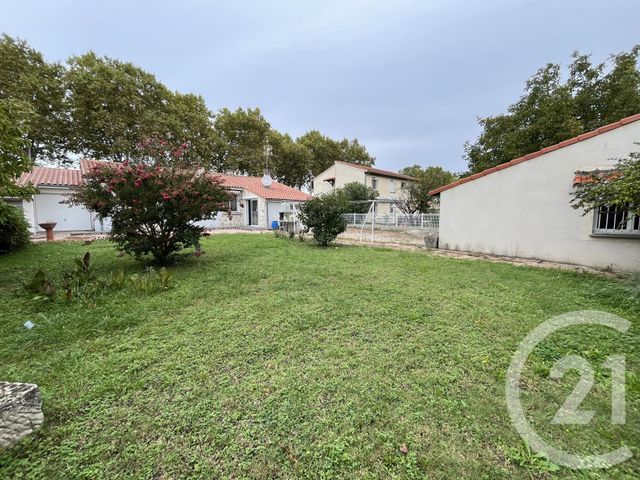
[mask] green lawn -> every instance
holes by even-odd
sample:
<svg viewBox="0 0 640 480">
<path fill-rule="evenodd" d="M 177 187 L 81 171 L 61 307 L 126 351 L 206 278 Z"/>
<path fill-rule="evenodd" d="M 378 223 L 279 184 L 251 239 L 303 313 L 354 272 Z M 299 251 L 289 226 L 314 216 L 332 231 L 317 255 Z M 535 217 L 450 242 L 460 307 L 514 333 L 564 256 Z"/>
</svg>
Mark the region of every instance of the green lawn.
<svg viewBox="0 0 640 480">
<path fill-rule="evenodd" d="M 164 293 L 109 292 L 91 301 L 40 305 L 14 290 L 40 266 L 53 275 L 71 267 L 73 259 L 89 249 L 100 275 L 122 268 L 140 272 L 144 266 L 126 257 L 118 258 L 109 242 L 39 244 L 15 255 L 0 257 L 0 379 L 38 383 L 44 398 L 45 425 L 41 431 L 0 456 L 0 478 L 451 478 L 636 478 L 640 469 L 640 380 L 640 310 L 619 281 L 571 272 L 438 257 L 420 253 L 358 247 L 321 248 L 268 235 L 218 235 L 205 240 L 203 257 L 190 257 L 173 267 L 173 287 Z M 551 466 L 528 453 L 510 422 L 504 400 L 504 375 L 517 345 L 532 328 L 554 315 L 581 309 L 603 310 L 629 319 L 634 325 L 625 336 L 597 327 L 571 329 L 555 335 L 535 351 L 525 374 L 525 406 L 538 430 L 553 443 L 579 453 L 596 453 L 627 444 L 636 457 L 611 470 L 588 473 L 563 468 L 552 474 Z M 548 422 L 575 384 L 576 376 L 551 381 L 547 376 L 551 365 L 566 353 L 582 354 L 595 366 L 597 384 L 581 407 L 595 409 L 598 417 L 587 427 L 550 426 Z M 627 354 L 627 425 L 608 425 L 609 374 L 600 366 L 609 353 Z M 31 332 L 21 326 L 27 319 L 37 323 Z"/>
</svg>

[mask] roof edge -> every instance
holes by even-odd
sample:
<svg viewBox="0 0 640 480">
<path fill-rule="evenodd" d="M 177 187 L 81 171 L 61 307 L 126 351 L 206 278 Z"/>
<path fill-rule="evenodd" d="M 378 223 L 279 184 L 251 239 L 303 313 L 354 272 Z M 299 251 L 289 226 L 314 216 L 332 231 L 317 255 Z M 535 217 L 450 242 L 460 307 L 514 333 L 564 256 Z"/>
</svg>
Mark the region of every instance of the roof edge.
<svg viewBox="0 0 640 480">
<path fill-rule="evenodd" d="M 396 172 L 391 171 L 378 168 L 374 166 L 369 166 L 347 162 L 340 160 L 336 160 L 335 163 L 339 163 L 348 166 L 362 170 L 366 173 L 370 173 L 376 175 L 382 176 L 386 176 L 392 178 L 404 179 L 415 182 L 416 178 Z M 370 170 L 374 170 L 371 173 Z"/>
<path fill-rule="evenodd" d="M 530 153 L 512 160 L 474 174 L 428 192 L 429 195 L 437 195 L 444 191 L 448 190 L 495 172 L 541 156 L 560 149 L 580 142 L 640 120 L 640 113 L 638 113 L 607 125 L 605 125 L 589 132 L 584 133 L 572 138 L 563 141 L 557 144 L 549 146 L 535 152 Z"/>
</svg>

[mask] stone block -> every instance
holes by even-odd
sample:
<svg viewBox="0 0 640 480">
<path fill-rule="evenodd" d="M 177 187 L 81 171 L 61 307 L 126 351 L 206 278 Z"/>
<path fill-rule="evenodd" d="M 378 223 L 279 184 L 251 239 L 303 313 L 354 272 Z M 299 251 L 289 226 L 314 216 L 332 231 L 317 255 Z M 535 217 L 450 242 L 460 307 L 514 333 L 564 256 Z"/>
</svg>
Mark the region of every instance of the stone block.
<svg viewBox="0 0 640 480">
<path fill-rule="evenodd" d="M 10 447 L 35 431 L 42 425 L 44 418 L 42 411 L 42 402 L 38 386 L 34 384 L 0 382 L 0 448 Z"/>
</svg>

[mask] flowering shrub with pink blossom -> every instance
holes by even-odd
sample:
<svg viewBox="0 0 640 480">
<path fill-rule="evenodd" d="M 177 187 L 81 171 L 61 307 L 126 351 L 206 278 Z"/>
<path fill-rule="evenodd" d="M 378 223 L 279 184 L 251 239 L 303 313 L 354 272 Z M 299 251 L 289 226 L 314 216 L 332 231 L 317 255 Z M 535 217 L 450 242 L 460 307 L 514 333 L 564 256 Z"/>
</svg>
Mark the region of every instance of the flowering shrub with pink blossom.
<svg viewBox="0 0 640 480">
<path fill-rule="evenodd" d="M 124 251 L 138 257 L 151 253 L 157 263 L 165 265 L 176 251 L 193 245 L 199 252 L 199 240 L 204 230 L 193 222 L 212 218 L 216 213 L 227 209 L 225 202 L 228 198 L 227 194 L 215 179 L 192 167 L 170 167 L 159 164 L 132 164 L 126 163 L 107 163 L 94 167 L 84 178 L 84 185 L 72 196 L 71 203 L 82 205 L 95 212 L 101 218 L 111 218 L 111 239 Z"/>
</svg>

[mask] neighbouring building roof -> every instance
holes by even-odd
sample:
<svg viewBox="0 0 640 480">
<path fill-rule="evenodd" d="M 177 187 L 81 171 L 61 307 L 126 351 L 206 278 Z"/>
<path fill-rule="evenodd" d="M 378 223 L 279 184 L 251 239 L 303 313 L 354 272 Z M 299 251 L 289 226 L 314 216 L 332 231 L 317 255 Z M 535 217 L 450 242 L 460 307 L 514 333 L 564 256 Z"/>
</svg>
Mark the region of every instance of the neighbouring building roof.
<svg viewBox="0 0 640 480">
<path fill-rule="evenodd" d="M 246 190 L 256 195 L 269 200 L 302 201 L 310 200 L 311 196 L 301 191 L 274 181 L 269 188 L 262 186 L 262 177 L 244 176 L 239 176 L 213 173 L 213 176 L 218 179 L 223 186 L 229 188 L 237 188 Z"/>
<path fill-rule="evenodd" d="M 81 170 L 73 169 L 42 167 L 36 166 L 29 172 L 23 173 L 18 180 L 17 184 L 23 186 L 30 183 L 37 187 L 42 186 L 71 187 L 80 185 L 82 180 Z"/>
<path fill-rule="evenodd" d="M 576 171 L 573 184 L 574 186 L 594 182 L 595 177 L 599 177 L 607 179 L 613 179 L 621 175 L 610 165 L 606 166 L 593 166 L 583 167 Z"/>
<path fill-rule="evenodd" d="M 84 175 L 88 173 L 96 166 L 107 163 L 112 163 L 110 162 L 102 161 L 90 159 L 84 159 L 80 160 L 80 170 L 82 175 Z"/>
<path fill-rule="evenodd" d="M 309 200 L 311 196 L 301 191 L 274 181 L 269 188 L 263 187 L 261 177 L 239 176 L 214 173 L 213 176 L 218 179 L 223 187 L 243 189 L 269 200 L 304 201 Z M 34 167 L 32 171 L 23 174 L 18 181 L 18 185 L 26 185 L 31 182 L 34 186 L 47 186 L 76 187 L 82 184 L 82 176 L 90 171 L 93 167 L 107 162 L 83 159 L 80 163 L 80 169 L 72 169 L 41 167 Z"/>
<path fill-rule="evenodd" d="M 365 173 L 382 176 L 401 179 L 412 181 L 416 178 L 409 176 L 405 175 L 395 172 L 362 165 L 340 161 L 335 162 L 338 163 L 360 169 L 365 171 Z"/>
<path fill-rule="evenodd" d="M 640 114 L 637 114 L 624 118 L 619 121 L 606 125 L 597 129 L 563 141 L 559 143 L 515 159 L 497 166 L 458 180 L 452 183 L 430 191 L 428 195 L 434 195 L 493 173 L 541 156 L 554 151 L 577 143 L 607 132 L 636 121 L 640 120 Z"/>
</svg>

